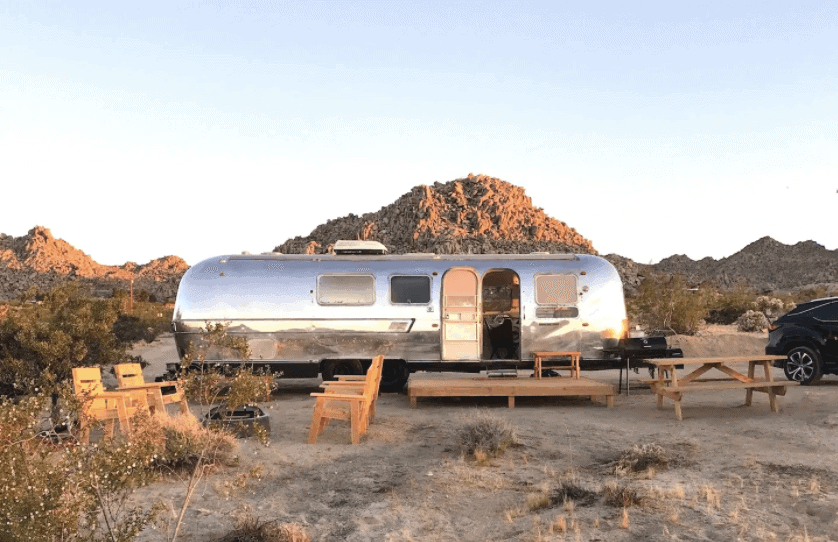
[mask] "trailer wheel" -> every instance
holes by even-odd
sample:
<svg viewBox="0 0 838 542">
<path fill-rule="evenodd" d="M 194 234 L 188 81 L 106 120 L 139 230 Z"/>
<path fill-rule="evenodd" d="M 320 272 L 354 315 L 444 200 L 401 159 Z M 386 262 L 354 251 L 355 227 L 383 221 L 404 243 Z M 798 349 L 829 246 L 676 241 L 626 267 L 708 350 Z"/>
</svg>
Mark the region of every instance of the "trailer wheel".
<svg viewBox="0 0 838 542">
<path fill-rule="evenodd" d="M 324 381 L 332 381 L 337 380 L 337 375 L 363 375 L 364 373 L 363 366 L 359 360 L 328 360 L 324 362 L 322 370 L 322 377 Z"/>
<path fill-rule="evenodd" d="M 380 392 L 397 393 L 403 390 L 409 378 L 409 371 L 405 362 L 397 359 L 392 361 L 385 361 L 382 370 L 380 386 Z"/>
</svg>

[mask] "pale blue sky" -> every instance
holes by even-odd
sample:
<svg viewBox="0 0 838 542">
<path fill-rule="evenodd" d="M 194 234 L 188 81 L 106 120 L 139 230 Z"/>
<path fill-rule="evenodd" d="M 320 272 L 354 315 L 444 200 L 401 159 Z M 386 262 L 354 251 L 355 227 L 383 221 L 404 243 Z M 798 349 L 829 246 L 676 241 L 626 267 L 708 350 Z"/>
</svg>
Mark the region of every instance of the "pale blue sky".
<svg viewBox="0 0 838 542">
<path fill-rule="evenodd" d="M 304 235 L 330 218 L 379 210 L 415 186 L 482 172 L 524 187 L 536 206 L 579 230 L 602 253 L 615 252 L 645 263 L 679 252 L 694 258 L 727 256 L 766 234 L 786 244 L 809 239 L 838 249 L 838 6 L 834 3 L 721 3 L 385 2 L 45 3 L 0 1 L 0 232 L 17 236 L 39 223 L 102 263 L 115 264 L 177 254 L 191 263 L 221 253 L 268 251 L 291 236 Z"/>
</svg>

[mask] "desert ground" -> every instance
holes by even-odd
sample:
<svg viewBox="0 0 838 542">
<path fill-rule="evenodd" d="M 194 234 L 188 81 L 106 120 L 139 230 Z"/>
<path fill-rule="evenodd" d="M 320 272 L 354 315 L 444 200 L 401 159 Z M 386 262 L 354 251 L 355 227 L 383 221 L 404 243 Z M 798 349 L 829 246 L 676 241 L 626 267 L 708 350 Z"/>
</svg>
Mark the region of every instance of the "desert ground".
<svg viewBox="0 0 838 542">
<path fill-rule="evenodd" d="M 649 376 L 643 371 L 632 376 L 631 394 L 617 396 L 612 409 L 586 398 L 517 398 L 515 409 L 509 409 L 505 398 L 470 399 L 444 398 L 420 399 L 418 409 L 411 409 L 406 394 L 383 394 L 378 402 L 378 417 L 358 446 L 350 445 L 348 424 L 332 421 L 315 446 L 306 444 L 314 401 L 308 394 L 318 390 L 319 380 L 279 380 L 279 388 L 262 407 L 271 415 L 272 436 L 267 448 L 252 439 L 241 439 L 240 462 L 203 478 L 196 490 L 181 532 L 183 541 L 211 540 L 231 530 L 237 518 L 247 513 L 261 519 L 301 524 L 315 541 L 485 541 L 489 540 L 674 541 L 817 541 L 838 540 L 838 377 L 827 376 L 814 386 L 789 388 L 778 413 L 771 413 L 765 394 L 755 394 L 753 406 L 744 407 L 744 390 L 687 395 L 683 400 L 684 421 L 676 421 L 669 401 L 658 411 L 654 397 L 639 381 Z M 479 409 L 508 421 L 516 429 L 520 441 L 498 457 L 479 462 L 462 454 L 458 431 L 466 417 Z M 688 357 L 763 353 L 767 334 L 737 332 L 730 326 L 713 326 L 697 336 L 670 338 Z M 162 532 L 185 495 L 186 482 L 171 478 L 136 491 L 137 502 L 163 501 L 165 510 L 157 524 L 140 535 L 142 541 L 163 540 Z M 176 359 L 171 336 L 134 349 L 147 360 L 146 379 L 163 373 L 165 362 Z M 620 458 L 636 446 L 655 451 L 665 461 L 649 468 L 621 469 Z M 618 371 L 583 372 L 582 376 L 618 384 Z M 785 380 L 781 370 L 775 369 L 775 379 Z"/>
</svg>

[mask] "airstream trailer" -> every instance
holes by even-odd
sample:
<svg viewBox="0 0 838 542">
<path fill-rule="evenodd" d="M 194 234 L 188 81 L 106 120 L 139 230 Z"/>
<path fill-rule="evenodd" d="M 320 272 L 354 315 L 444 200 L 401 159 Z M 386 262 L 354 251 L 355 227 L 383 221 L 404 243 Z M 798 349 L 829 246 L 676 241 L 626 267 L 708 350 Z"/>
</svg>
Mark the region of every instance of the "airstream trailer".
<svg viewBox="0 0 838 542">
<path fill-rule="evenodd" d="M 493 368 L 532 368 L 534 351 L 582 351 L 582 367 L 615 358 L 614 348 L 627 334 L 627 320 L 621 280 L 615 268 L 603 258 L 587 254 L 467 255 L 406 254 L 386 255 L 382 244 L 356 241 L 336 243 L 333 255 L 274 254 L 221 256 L 205 260 L 191 267 L 181 280 L 175 306 L 172 326 L 179 355 L 185 356 L 190 342 L 201 341 L 200 330 L 210 323 L 227 322 L 229 333 L 246 337 L 252 352 L 250 363 L 287 377 L 317 377 L 333 379 L 339 374 L 359 374 L 374 356 L 383 354 L 386 360 L 382 388 L 393 390 L 403 386 L 410 373 L 418 370 L 475 372 Z M 242 362 L 210 351 L 207 360 L 234 365 Z"/>
</svg>

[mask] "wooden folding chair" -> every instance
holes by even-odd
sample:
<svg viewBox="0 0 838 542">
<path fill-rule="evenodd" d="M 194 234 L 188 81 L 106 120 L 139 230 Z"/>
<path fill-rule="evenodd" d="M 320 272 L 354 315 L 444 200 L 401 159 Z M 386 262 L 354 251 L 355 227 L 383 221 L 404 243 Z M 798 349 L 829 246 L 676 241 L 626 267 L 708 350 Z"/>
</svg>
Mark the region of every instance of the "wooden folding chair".
<svg viewBox="0 0 838 542">
<path fill-rule="evenodd" d="M 352 443 L 357 445 L 360 441 L 360 435 L 365 434 L 369 424 L 374 420 L 375 410 L 375 403 L 379 389 L 383 364 L 383 356 L 377 356 L 373 361 L 363 381 L 349 380 L 330 382 L 326 385 L 326 393 L 312 393 L 311 396 L 316 398 L 309 438 L 310 445 L 316 443 L 317 438 L 331 419 L 338 419 L 350 421 Z"/>
<path fill-rule="evenodd" d="M 144 390 L 147 395 L 148 401 L 154 413 L 167 414 L 165 404 L 178 403 L 181 414 L 190 414 L 181 381 L 146 383 L 143 376 L 141 365 L 136 363 L 116 364 L 114 368 L 117 380 L 119 390 Z M 162 394 L 162 388 L 175 388 L 175 393 Z"/>
<path fill-rule="evenodd" d="M 74 391 L 82 404 L 82 410 L 79 421 L 80 427 L 80 441 L 85 444 L 89 442 L 90 420 L 105 421 L 105 439 L 109 440 L 114 436 L 115 421 L 119 421 L 121 431 L 126 434 L 130 434 L 131 430 L 130 417 L 142 410 L 148 410 L 148 402 L 145 394 L 127 391 L 105 391 L 101 379 L 101 370 L 97 367 L 73 368 Z"/>
</svg>

